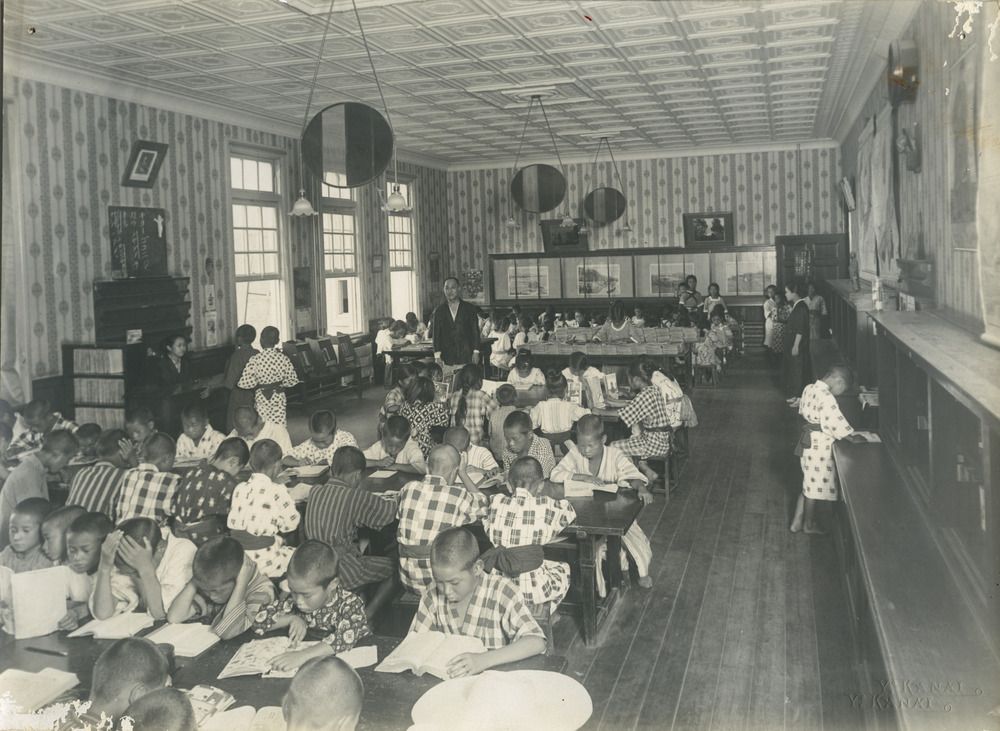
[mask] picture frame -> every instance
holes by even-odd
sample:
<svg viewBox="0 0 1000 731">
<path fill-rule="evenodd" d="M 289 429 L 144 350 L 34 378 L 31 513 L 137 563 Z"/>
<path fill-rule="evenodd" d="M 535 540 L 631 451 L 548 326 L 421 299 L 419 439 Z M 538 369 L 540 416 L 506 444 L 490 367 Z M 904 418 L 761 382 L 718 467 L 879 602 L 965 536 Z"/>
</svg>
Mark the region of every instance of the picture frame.
<svg viewBox="0 0 1000 731">
<path fill-rule="evenodd" d="M 131 151 L 121 182 L 122 187 L 153 188 L 169 147 L 169 144 L 142 140 L 138 140 L 133 143 Z"/>
<path fill-rule="evenodd" d="M 372 271 L 375 273 L 379 273 L 383 272 L 384 262 L 384 255 L 379 254 L 377 255 L 373 255 L 372 260 Z"/>
<path fill-rule="evenodd" d="M 685 246 L 689 248 L 706 247 L 730 246 L 735 244 L 733 212 L 703 212 L 701 213 L 683 213 L 683 222 Z"/>
</svg>

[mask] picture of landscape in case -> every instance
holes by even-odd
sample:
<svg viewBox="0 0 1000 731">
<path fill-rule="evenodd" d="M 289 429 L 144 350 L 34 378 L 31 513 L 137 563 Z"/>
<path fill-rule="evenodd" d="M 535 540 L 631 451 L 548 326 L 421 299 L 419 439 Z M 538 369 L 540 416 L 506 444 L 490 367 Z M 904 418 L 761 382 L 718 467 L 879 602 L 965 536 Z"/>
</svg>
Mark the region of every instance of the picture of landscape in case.
<svg viewBox="0 0 1000 731">
<path fill-rule="evenodd" d="M 589 263 L 577 266 L 578 288 L 578 294 L 583 296 L 602 295 L 612 296 L 619 293 L 621 276 L 620 271 L 620 265 L 603 263 Z"/>
<path fill-rule="evenodd" d="M 683 262 L 676 263 L 660 263 L 650 268 L 650 291 L 653 296 L 672 296 L 676 294 L 678 285 L 685 280 Z"/>
<path fill-rule="evenodd" d="M 549 272 L 547 267 L 539 268 L 537 266 L 527 267 L 518 266 L 509 268 L 507 274 L 508 297 L 547 297 L 549 293 Z"/>
</svg>

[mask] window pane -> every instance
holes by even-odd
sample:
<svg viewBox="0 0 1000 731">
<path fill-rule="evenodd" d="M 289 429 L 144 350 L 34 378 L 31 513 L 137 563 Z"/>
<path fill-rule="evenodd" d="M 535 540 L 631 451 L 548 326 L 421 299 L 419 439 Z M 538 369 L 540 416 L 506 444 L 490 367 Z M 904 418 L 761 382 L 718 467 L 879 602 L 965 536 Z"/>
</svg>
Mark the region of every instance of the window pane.
<svg viewBox="0 0 1000 731">
<path fill-rule="evenodd" d="M 246 227 L 246 208 L 242 205 L 233 205 L 233 225 L 236 227 Z"/>
<path fill-rule="evenodd" d="M 246 256 L 242 255 L 237 255 L 235 258 L 235 268 L 237 277 L 248 275 L 247 263 Z"/>
<path fill-rule="evenodd" d="M 266 230 L 262 232 L 264 250 L 269 251 L 277 251 L 278 247 L 277 238 L 277 232 L 272 230 Z"/>
<path fill-rule="evenodd" d="M 391 302 L 391 313 L 394 318 L 401 319 L 408 312 L 417 310 L 415 294 L 416 290 L 415 274 L 411 271 L 390 272 Z"/>
<path fill-rule="evenodd" d="M 251 255 L 248 255 L 249 263 L 249 274 L 252 276 L 258 276 L 263 274 L 263 262 L 262 255 L 258 254 Z"/>
<path fill-rule="evenodd" d="M 262 231 L 251 229 L 247 231 L 248 250 L 252 252 L 258 252 L 262 250 Z"/>
<path fill-rule="evenodd" d="M 354 277 L 327 277 L 325 283 L 327 322 L 327 332 L 342 332 L 353 333 L 360 332 L 362 328 L 358 279 Z"/>
<path fill-rule="evenodd" d="M 245 252 L 247 249 L 247 231 L 240 229 L 236 229 L 234 232 L 234 250 L 237 252 Z"/>
<path fill-rule="evenodd" d="M 279 279 L 248 282 L 237 282 L 237 311 L 240 324 L 249 324 L 255 327 L 259 333 L 265 326 L 277 326 L 281 331 L 286 327 L 287 319 L 284 306 L 284 291 Z"/>
<path fill-rule="evenodd" d="M 273 192 L 273 167 L 270 162 L 258 162 L 259 190 L 267 192 Z"/>
<path fill-rule="evenodd" d="M 278 258 L 276 254 L 265 254 L 263 258 L 264 262 L 264 271 L 268 274 L 278 274 Z"/>
<path fill-rule="evenodd" d="M 275 229 L 277 228 L 276 219 L 276 212 L 274 208 L 266 207 L 262 209 L 262 225 L 264 228 Z"/>
<path fill-rule="evenodd" d="M 258 190 L 257 173 L 257 164 L 255 160 L 243 159 L 243 188 L 249 190 Z"/>
<path fill-rule="evenodd" d="M 247 206 L 247 225 L 250 227 L 257 228 L 261 228 L 261 207 L 257 206 Z"/>
<path fill-rule="evenodd" d="M 236 189 L 243 189 L 243 173 L 242 162 L 239 158 L 233 157 L 231 159 L 231 186 Z"/>
</svg>

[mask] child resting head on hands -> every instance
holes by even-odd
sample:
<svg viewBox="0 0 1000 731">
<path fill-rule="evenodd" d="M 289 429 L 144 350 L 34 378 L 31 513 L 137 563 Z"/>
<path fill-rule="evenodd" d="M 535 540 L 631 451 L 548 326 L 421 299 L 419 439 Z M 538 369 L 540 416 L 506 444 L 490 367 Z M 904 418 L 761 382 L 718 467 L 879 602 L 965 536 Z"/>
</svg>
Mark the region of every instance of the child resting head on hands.
<svg viewBox="0 0 1000 731">
<path fill-rule="evenodd" d="M 329 545 L 318 540 L 305 540 L 294 552 L 288 565 L 287 578 L 289 594 L 278 601 L 267 605 L 258 614 L 253 625 L 255 634 L 263 634 L 274 629 L 288 627 L 288 635 L 294 646 L 303 640 L 310 629 L 323 634 L 320 642 L 305 649 L 288 651 L 272 659 L 272 668 L 284 671 L 293 670 L 312 658 L 339 653 L 351 649 L 356 642 L 370 634 L 363 600 L 340 585 L 338 557 Z"/>
</svg>

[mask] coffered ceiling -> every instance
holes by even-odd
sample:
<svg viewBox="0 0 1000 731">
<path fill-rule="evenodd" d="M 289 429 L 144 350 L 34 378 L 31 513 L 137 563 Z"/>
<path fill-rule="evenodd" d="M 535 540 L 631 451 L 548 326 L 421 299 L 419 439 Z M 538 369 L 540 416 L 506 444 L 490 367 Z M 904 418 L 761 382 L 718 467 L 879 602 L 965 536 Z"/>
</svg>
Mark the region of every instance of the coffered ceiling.
<svg viewBox="0 0 1000 731">
<path fill-rule="evenodd" d="M 753 0 L 574 2 L 551 0 L 359 0 L 358 5 L 400 147 L 449 166 L 510 162 L 516 154 L 528 106 L 526 94 L 544 87 L 545 107 L 564 159 L 589 159 L 601 134 L 610 134 L 616 155 L 668 154 L 672 151 L 784 145 L 838 139 L 884 65 L 888 43 L 902 33 L 917 4 L 900 0 Z M 300 133 L 330 0 L 6 0 L 4 31 L 5 70 L 30 77 L 45 68 L 65 84 L 112 95 L 127 89 L 147 92 L 145 103 L 171 106 L 156 97 L 188 100 L 199 108 L 296 136 Z M 339 101 L 361 101 L 382 109 L 350 0 L 336 0 L 310 113 Z M 524 145 L 527 158 L 552 157 L 552 144 L 535 106 Z M 86 76 L 87 86 L 72 82 Z"/>
</svg>

